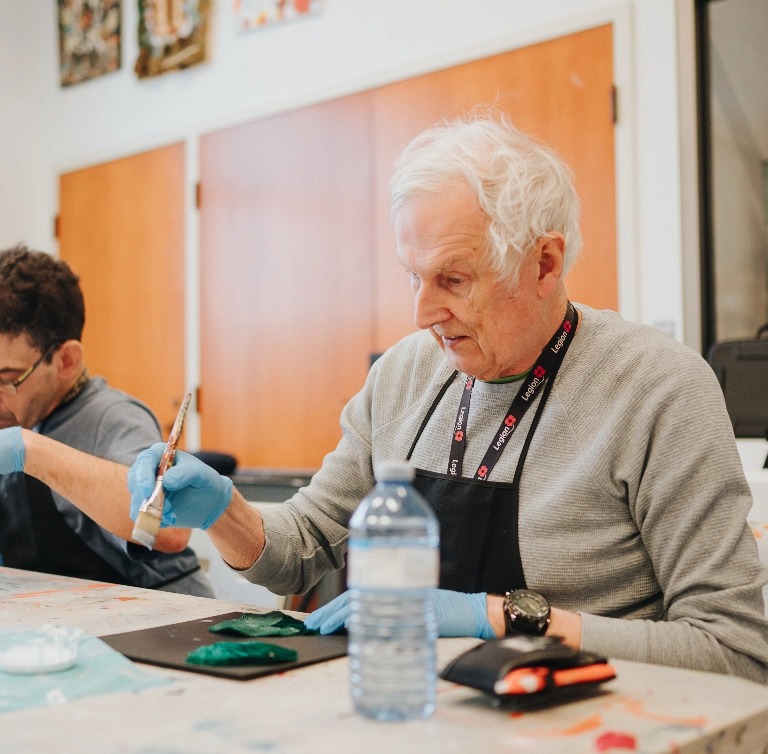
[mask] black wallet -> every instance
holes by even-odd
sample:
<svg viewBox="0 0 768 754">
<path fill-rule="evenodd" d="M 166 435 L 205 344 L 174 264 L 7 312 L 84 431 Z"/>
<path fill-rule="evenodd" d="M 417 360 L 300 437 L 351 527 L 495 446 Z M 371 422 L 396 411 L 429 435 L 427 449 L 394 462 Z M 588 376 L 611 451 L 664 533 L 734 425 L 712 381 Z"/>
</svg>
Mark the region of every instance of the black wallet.
<svg viewBox="0 0 768 754">
<path fill-rule="evenodd" d="M 594 687 L 616 677 L 615 670 L 606 659 L 595 654 L 571 649 L 557 638 L 547 637 L 535 637 L 520 634 L 491 640 L 479 644 L 450 661 L 439 675 L 442 679 L 481 690 L 500 698 L 554 699 L 567 689 L 575 687 L 584 688 Z"/>
</svg>

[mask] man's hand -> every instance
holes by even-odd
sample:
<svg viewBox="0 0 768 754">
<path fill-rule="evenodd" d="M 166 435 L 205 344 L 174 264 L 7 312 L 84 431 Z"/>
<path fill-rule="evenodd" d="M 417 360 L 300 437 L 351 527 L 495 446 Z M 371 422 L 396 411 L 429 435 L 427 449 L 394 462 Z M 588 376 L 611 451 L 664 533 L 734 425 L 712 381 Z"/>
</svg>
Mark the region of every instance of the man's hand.
<svg viewBox="0 0 768 754">
<path fill-rule="evenodd" d="M 492 639 L 495 635 L 487 618 L 486 593 L 468 594 L 441 589 L 435 591 L 435 607 L 438 626 L 438 636 L 443 637 L 469 636 L 485 639 Z M 322 634 L 334 633 L 347 626 L 350 613 L 350 592 L 346 591 L 306 617 L 305 624 L 309 629 L 318 631 Z"/>
<path fill-rule="evenodd" d="M 25 466 L 26 453 L 22 435 L 21 427 L 18 426 L 9 427 L 0 430 L 0 474 L 6 474 L 23 471 Z"/>
<path fill-rule="evenodd" d="M 164 473 L 163 482 L 165 500 L 161 526 L 172 526 L 207 529 L 215 523 L 227 508 L 232 498 L 233 485 L 230 479 L 219 474 L 209 466 L 190 454 L 178 450 L 173 466 Z M 157 443 L 140 453 L 128 473 L 128 486 L 131 493 L 130 517 L 135 521 L 142 503 L 151 493 L 155 485 L 157 468 L 165 447 L 165 443 Z"/>
</svg>

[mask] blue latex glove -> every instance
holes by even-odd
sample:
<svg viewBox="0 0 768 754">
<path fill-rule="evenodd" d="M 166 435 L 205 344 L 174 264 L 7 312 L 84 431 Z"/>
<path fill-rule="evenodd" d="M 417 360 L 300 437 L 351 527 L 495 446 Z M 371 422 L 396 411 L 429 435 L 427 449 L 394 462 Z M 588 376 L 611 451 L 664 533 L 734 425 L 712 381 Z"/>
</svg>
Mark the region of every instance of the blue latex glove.
<svg viewBox="0 0 768 754">
<path fill-rule="evenodd" d="M 487 593 L 469 594 L 447 590 L 437 589 L 435 595 L 435 606 L 439 637 L 468 636 L 485 639 L 495 638 L 495 634 L 487 618 L 486 601 Z M 347 626 L 350 612 L 349 591 L 345 591 L 329 602 L 308 615 L 304 621 L 307 628 L 325 634 L 331 634 Z"/>
<path fill-rule="evenodd" d="M 487 618 L 487 593 L 483 592 L 470 594 L 446 590 L 437 590 L 436 613 L 438 625 L 438 633 L 440 637 L 457 637 L 470 636 L 483 639 L 490 639 L 495 638 L 495 633 Z"/>
<path fill-rule="evenodd" d="M 161 527 L 174 526 L 207 529 L 224 513 L 232 498 L 233 484 L 230 478 L 223 476 L 194 456 L 178 450 L 173 465 L 163 476 L 164 506 Z M 130 516 L 135 521 L 138 516 L 140 505 L 151 494 L 156 482 L 156 472 L 166 443 L 156 443 L 140 453 L 128 473 L 128 486 L 131 493 L 131 505 Z"/>
<path fill-rule="evenodd" d="M 350 612 L 349 591 L 345 591 L 324 605 L 309 614 L 304 620 L 305 625 L 309 630 L 318 631 L 322 634 L 332 634 L 346 627 Z"/>
<path fill-rule="evenodd" d="M 13 426 L 4 429 L 0 429 L 0 474 L 6 474 L 23 471 L 25 463 L 25 448 L 22 437 L 20 426 Z"/>
</svg>

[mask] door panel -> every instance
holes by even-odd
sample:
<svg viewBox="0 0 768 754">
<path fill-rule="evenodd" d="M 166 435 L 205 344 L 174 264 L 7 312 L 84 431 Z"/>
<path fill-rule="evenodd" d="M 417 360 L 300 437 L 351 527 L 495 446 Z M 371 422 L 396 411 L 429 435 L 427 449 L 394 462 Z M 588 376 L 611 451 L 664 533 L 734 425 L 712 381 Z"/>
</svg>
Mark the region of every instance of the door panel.
<svg viewBox="0 0 768 754">
<path fill-rule="evenodd" d="M 205 136 L 201 141 L 201 231 L 202 385 L 201 414 L 202 444 L 206 448 L 234 453 L 241 466 L 315 468 L 340 439 L 339 414 L 345 402 L 358 390 L 365 377 L 371 340 L 371 228 L 369 195 L 371 182 L 368 95 L 358 95 Z"/>
<path fill-rule="evenodd" d="M 178 144 L 60 175 L 59 243 L 60 255 L 79 276 L 87 310 L 83 341 L 90 373 L 106 377 L 110 384 L 140 398 L 154 410 L 165 431 L 169 432 L 185 388 L 184 307 L 184 147 Z"/>
</svg>

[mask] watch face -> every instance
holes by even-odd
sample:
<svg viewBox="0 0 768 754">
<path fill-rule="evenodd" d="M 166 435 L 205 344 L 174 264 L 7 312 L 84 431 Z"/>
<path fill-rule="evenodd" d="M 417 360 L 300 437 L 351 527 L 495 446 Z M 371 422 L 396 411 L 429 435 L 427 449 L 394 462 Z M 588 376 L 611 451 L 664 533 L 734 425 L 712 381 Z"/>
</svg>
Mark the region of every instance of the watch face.
<svg viewBox="0 0 768 754">
<path fill-rule="evenodd" d="M 522 613 L 533 620 L 544 618 L 549 614 L 549 608 L 548 604 L 544 598 L 533 592 L 519 590 L 510 595 L 510 602 Z"/>
</svg>

